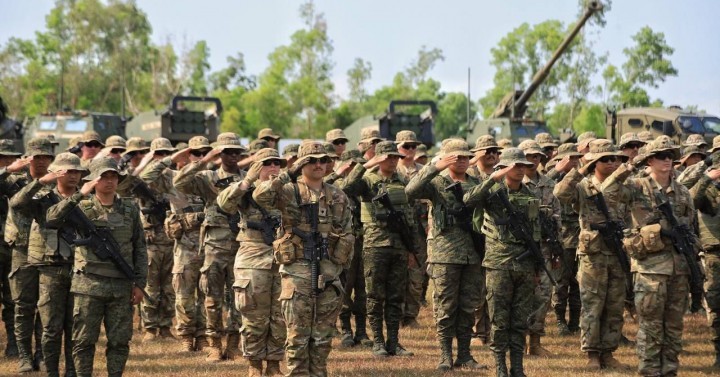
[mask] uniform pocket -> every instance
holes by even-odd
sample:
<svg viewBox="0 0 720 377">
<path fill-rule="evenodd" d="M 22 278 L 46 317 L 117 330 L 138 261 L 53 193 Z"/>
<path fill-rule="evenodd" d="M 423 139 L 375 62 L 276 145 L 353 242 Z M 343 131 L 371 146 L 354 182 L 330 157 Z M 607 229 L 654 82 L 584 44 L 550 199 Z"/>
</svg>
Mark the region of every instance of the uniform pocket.
<svg viewBox="0 0 720 377">
<path fill-rule="evenodd" d="M 640 274 L 636 274 L 634 283 L 635 299 L 636 308 L 639 314 L 649 319 L 662 316 L 663 309 L 659 307 L 659 303 L 665 301 L 660 298 L 662 282 L 653 280 L 650 276 Z"/>
<path fill-rule="evenodd" d="M 283 279 L 281 284 L 282 286 L 281 292 L 279 298 L 279 300 L 289 300 L 293 298 L 295 291 L 295 287 L 294 285 L 291 281 Z"/>
<path fill-rule="evenodd" d="M 273 248 L 274 258 L 277 263 L 281 265 L 294 263 L 296 259 L 296 247 L 293 241 L 293 234 L 289 233 L 273 242 Z"/>
<path fill-rule="evenodd" d="M 241 312 L 251 309 L 253 309 L 256 307 L 255 302 L 253 296 L 253 291 L 251 281 L 250 279 L 237 279 L 233 287 L 235 291 L 235 296 L 236 308 Z"/>
<path fill-rule="evenodd" d="M 661 224 L 653 224 L 644 226 L 640 230 L 640 234 L 642 238 L 643 247 L 647 253 L 652 253 L 660 251 L 666 247 L 662 241 L 661 232 Z"/>
<path fill-rule="evenodd" d="M 581 229 L 579 236 L 577 253 L 580 253 L 589 255 L 598 253 L 602 250 L 603 246 L 602 238 L 599 231 L 587 229 Z"/>
<path fill-rule="evenodd" d="M 347 233 L 341 236 L 330 232 L 329 239 L 331 247 L 329 253 L 329 259 L 334 263 L 345 267 L 349 267 L 349 263 L 352 258 L 354 247 L 355 238 L 353 234 Z"/>
</svg>

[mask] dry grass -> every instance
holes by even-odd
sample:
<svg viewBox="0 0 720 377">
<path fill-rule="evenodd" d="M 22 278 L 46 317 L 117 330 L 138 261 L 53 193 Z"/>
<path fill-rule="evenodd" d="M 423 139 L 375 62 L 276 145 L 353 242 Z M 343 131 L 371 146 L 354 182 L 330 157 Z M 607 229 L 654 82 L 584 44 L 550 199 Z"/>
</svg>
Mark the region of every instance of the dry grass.
<svg viewBox="0 0 720 377">
<path fill-rule="evenodd" d="M 401 342 L 406 348 L 415 352 L 416 356 L 411 358 L 394 358 L 380 359 L 372 357 L 369 349 L 357 347 L 349 350 L 334 349 L 330 357 L 330 376 L 413 376 L 438 376 L 439 372 L 435 371 L 439 356 L 430 306 L 422 309 L 420 321 L 424 328 L 413 330 L 401 330 Z M 196 377 L 205 376 L 245 376 L 246 366 L 244 361 L 225 362 L 213 365 L 204 363 L 204 354 L 195 353 L 191 354 L 178 352 L 176 343 L 162 340 L 149 345 L 140 344 L 141 334 L 136 332 L 131 348 L 131 353 L 126 372 L 126 376 L 143 376 L 152 375 Z M 525 358 L 526 373 L 530 376 L 603 376 L 636 375 L 637 360 L 633 348 L 621 348 L 616 355 L 619 360 L 633 368 L 622 372 L 592 372 L 584 368 L 585 360 L 579 349 L 579 337 L 557 337 L 554 322 L 554 317 L 551 313 L 548 317 L 548 335 L 542 342 L 557 356 L 547 359 Z M 714 361 L 713 350 L 705 317 L 697 315 L 685 317 L 684 351 L 681 357 L 681 375 L 687 376 L 719 375 L 709 367 Z M 480 363 L 492 366 L 493 362 L 491 352 L 473 341 L 473 354 Z M 98 346 L 95 361 L 96 375 L 105 375 L 104 335 Z M 0 376 L 16 376 L 17 361 L 0 358 Z M 494 369 L 484 372 L 454 371 L 447 374 L 458 375 L 485 375 L 494 376 Z M 636 324 L 626 324 L 626 333 L 635 334 Z M 4 344 L 5 335 L 3 330 L 0 334 L 0 344 Z M 40 372 L 26 376 L 42 376 Z"/>
</svg>

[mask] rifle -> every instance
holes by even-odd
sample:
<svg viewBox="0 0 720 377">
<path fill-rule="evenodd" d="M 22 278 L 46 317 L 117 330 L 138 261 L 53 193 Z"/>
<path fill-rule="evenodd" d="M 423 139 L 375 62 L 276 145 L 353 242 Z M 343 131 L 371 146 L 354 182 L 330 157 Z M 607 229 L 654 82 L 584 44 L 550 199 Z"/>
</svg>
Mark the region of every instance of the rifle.
<svg viewBox="0 0 720 377">
<path fill-rule="evenodd" d="M 558 238 L 559 231 L 557 226 L 557 222 L 551 216 L 540 211 L 539 217 L 541 226 L 542 240 L 550 247 L 553 258 L 557 258 L 564 265 L 563 251 L 564 251 L 562 244 Z"/>
<path fill-rule="evenodd" d="M 134 286 L 140 289 L 143 295 L 150 303 L 154 304 L 154 300 L 150 297 L 143 287 L 137 284 L 133 269 L 120 254 L 120 246 L 114 238 L 109 228 L 105 227 L 96 227 L 94 223 L 76 206 L 69 213 L 65 219 L 66 223 L 73 228 L 85 238 L 76 239 L 69 243 L 78 246 L 87 246 L 100 260 L 105 261 L 109 259 L 113 264 L 127 279 L 131 280 Z"/>
<path fill-rule="evenodd" d="M 704 277 L 697 262 L 694 251 L 695 236 L 691 228 L 685 224 L 680 224 L 674 215 L 669 201 L 665 201 L 656 207 L 667 220 L 672 230 L 662 229 L 661 233 L 672 240 L 675 251 L 684 257 L 690 270 L 690 288 L 692 308 L 700 308 L 703 296 L 703 285 Z"/>
<path fill-rule="evenodd" d="M 308 232 L 303 231 L 294 226 L 291 231 L 303 240 L 303 257 L 310 262 L 311 278 L 311 293 L 314 298 L 323 291 L 319 288 L 320 273 L 319 275 L 320 261 L 324 258 L 329 258 L 328 253 L 328 243 L 327 238 L 322 236 L 318 231 L 319 221 L 319 203 L 315 202 L 313 203 L 301 204 L 301 207 L 304 211 L 311 228 Z"/>
<path fill-rule="evenodd" d="M 623 222 L 612 219 L 606 202 L 602 193 L 598 191 L 597 193 L 589 197 L 601 213 L 605 219 L 605 222 L 600 224 L 591 224 L 591 229 L 599 232 L 607 247 L 608 246 L 614 251 L 626 276 L 626 296 L 629 298 L 634 297 L 634 292 L 631 275 L 630 262 L 627 255 L 624 250 L 622 241 L 624 237 L 623 231 L 625 227 Z"/>
<path fill-rule="evenodd" d="M 387 210 L 387 215 L 376 215 L 377 219 L 381 221 L 385 221 L 390 232 L 398 234 L 400 237 L 401 241 L 407 250 L 413 253 L 418 253 L 414 246 L 413 237 L 409 225 L 406 220 L 404 213 L 395 209 L 390 199 L 384 183 L 381 183 L 381 188 L 377 195 L 371 200 L 373 204 L 380 205 Z"/>
<path fill-rule="evenodd" d="M 156 221 L 155 225 L 164 223 L 167 215 L 167 211 L 170 210 L 170 205 L 167 199 L 163 198 L 159 200 L 153 191 L 143 180 L 137 179 L 135 185 L 130 189 L 130 193 L 139 198 L 145 203 L 150 204 L 141 208 L 141 212 L 146 215 L 153 217 Z"/>
<path fill-rule="evenodd" d="M 84 143 L 83 142 L 79 142 L 74 146 L 69 148 L 68 151 L 70 153 L 76 154 L 81 152 L 81 147 L 82 147 Z"/>
<path fill-rule="evenodd" d="M 239 223 L 241 216 L 239 212 L 233 214 L 227 213 L 218 208 L 218 212 L 226 216 L 227 217 L 230 229 L 233 234 L 237 234 L 239 231 L 238 221 Z M 220 179 L 213 185 L 220 190 L 224 190 L 239 179 L 239 176 L 232 175 L 225 178 Z"/>
<path fill-rule="evenodd" d="M 119 170 L 124 171 L 132 158 L 135 156 L 135 152 L 129 152 L 122 156 L 122 157 L 118 165 Z"/>
<path fill-rule="evenodd" d="M 262 221 L 255 221 L 247 220 L 247 228 L 260 231 L 262 233 L 263 241 L 266 245 L 271 245 L 275 239 L 277 230 L 281 225 L 281 221 L 279 217 L 270 215 L 268 211 L 257 203 L 252 197 L 252 189 L 246 193 L 246 197 L 251 205 L 260 211 L 262 216 Z"/>
<path fill-rule="evenodd" d="M 452 193 L 456 200 L 462 205 L 459 210 L 455 210 L 448 208 L 447 212 L 456 219 L 456 224 L 463 230 L 470 234 L 475 250 L 479 255 L 481 259 L 484 259 L 485 251 L 485 239 L 483 234 L 474 231 L 473 226 L 473 213 L 464 203 L 463 198 L 464 194 L 461 182 L 457 181 L 445 187 L 445 190 Z"/>
<path fill-rule="evenodd" d="M 504 189 L 500 189 L 495 193 L 500 200 L 500 203 L 506 212 L 507 218 L 500 220 L 495 220 L 498 225 L 506 225 L 513 236 L 525 244 L 528 250 L 514 259 L 519 262 L 531 256 L 535 261 L 545 272 L 553 286 L 557 286 L 557 283 L 546 266 L 544 258 L 537 242 L 532 237 L 533 232 L 528 219 L 525 213 L 518 210 L 512 205 Z"/>
</svg>

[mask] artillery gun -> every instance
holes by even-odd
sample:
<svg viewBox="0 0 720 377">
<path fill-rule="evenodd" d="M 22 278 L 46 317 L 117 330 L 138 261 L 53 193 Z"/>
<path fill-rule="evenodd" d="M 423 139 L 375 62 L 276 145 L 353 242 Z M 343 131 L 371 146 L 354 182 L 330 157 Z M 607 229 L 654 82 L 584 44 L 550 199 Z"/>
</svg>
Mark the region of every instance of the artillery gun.
<svg viewBox="0 0 720 377">
<path fill-rule="evenodd" d="M 465 129 L 460 131 L 461 135 L 466 135 L 467 143 L 474 143 L 479 136 L 488 134 L 493 135 L 496 139 L 507 138 L 512 140 L 515 145 L 526 139 L 533 139 L 537 133 L 550 132 L 544 120 L 526 118 L 527 103 L 549 74 L 553 66 L 566 50 L 591 16 L 604 8 L 599 1 L 590 1 L 585 11 L 573 28 L 553 54 L 549 61 L 534 75 L 532 81 L 525 90 L 515 90 L 506 94 L 489 118 L 484 120 L 477 120 L 468 125 Z M 565 142 L 573 137 L 572 133 L 561 135 L 561 141 Z"/>
</svg>

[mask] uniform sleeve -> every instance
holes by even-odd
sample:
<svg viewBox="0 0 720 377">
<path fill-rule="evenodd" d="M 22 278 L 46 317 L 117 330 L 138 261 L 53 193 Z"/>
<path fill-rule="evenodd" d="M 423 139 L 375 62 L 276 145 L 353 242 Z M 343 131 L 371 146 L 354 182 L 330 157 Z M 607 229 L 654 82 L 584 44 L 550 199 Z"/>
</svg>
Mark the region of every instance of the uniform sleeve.
<svg viewBox="0 0 720 377">
<path fill-rule="evenodd" d="M 349 174 L 338 186 L 346 195 L 355 197 L 362 196 L 366 193 L 368 188 L 366 183 L 363 179 L 366 169 L 362 164 L 357 164 Z"/>
<path fill-rule="evenodd" d="M 149 185 L 154 188 L 156 188 L 152 186 L 161 179 L 159 178 L 164 178 L 163 173 L 172 163 L 169 156 L 163 159 L 155 161 L 147 167 L 140 173 L 139 178 L 146 182 Z"/>
<path fill-rule="evenodd" d="M 204 193 L 213 192 L 213 188 L 211 187 L 209 182 L 197 174 L 205 168 L 205 164 L 199 161 L 188 164 L 175 175 L 173 182 L 176 189 L 186 194 L 199 196 L 207 201 L 208 200 L 214 200 L 214 197 L 208 198 Z"/>
<path fill-rule="evenodd" d="M 32 198 L 45 186 L 36 179 L 24 187 L 16 194 L 10 199 L 10 206 L 13 210 L 23 212 L 27 212 L 31 208 Z"/>
<path fill-rule="evenodd" d="M 431 164 L 424 167 L 409 181 L 405 189 L 405 191 L 409 201 L 420 199 L 428 199 L 433 200 L 436 194 L 435 186 L 430 183 L 440 172 L 435 166 Z"/>
<path fill-rule="evenodd" d="M 239 210 L 241 201 L 244 196 L 248 191 L 241 188 L 242 181 L 239 182 L 235 182 L 219 193 L 217 200 L 217 203 L 221 210 L 227 213 L 234 213 Z"/>
<path fill-rule="evenodd" d="M 283 195 L 280 194 L 286 184 L 291 182 L 290 178 L 287 173 L 283 172 L 279 176 L 275 177 L 270 180 L 262 182 L 253 192 L 253 198 L 258 204 L 264 208 L 269 209 L 275 208 L 278 201 L 283 201 Z"/>
<path fill-rule="evenodd" d="M 337 226 L 342 229 L 341 233 L 352 233 L 352 214 L 350 209 L 348 196 L 342 191 L 338 190 L 337 196 L 336 200 L 342 204 L 342 213 L 339 219 Z"/>
<path fill-rule="evenodd" d="M 133 246 L 133 270 L 135 274 L 135 283 L 140 287 L 145 287 L 147 282 L 148 264 L 148 260 L 147 249 L 138 207 L 134 204 L 136 210 L 134 214 L 132 242 Z"/>
<path fill-rule="evenodd" d="M 687 168 L 681 173 L 677 179 L 678 182 L 684 186 L 689 189 L 693 187 L 704 175 L 707 165 L 704 161 L 701 161 Z"/>
<path fill-rule="evenodd" d="M 62 200 L 58 203 L 52 206 L 47 210 L 46 219 L 46 223 L 48 227 L 57 227 L 61 226 L 65 219 L 74 208 L 76 208 L 79 203 L 84 197 L 80 191 L 77 191 L 76 193 L 69 197 Z"/>
<path fill-rule="evenodd" d="M 475 186 L 464 195 L 463 201 L 467 207 L 472 208 L 478 208 L 482 209 L 485 208 L 490 190 L 498 183 L 493 179 L 487 179 L 480 184 Z"/>
<path fill-rule="evenodd" d="M 711 198 L 708 197 L 708 188 L 712 182 L 712 181 L 709 177 L 705 175 L 697 181 L 697 183 L 689 190 L 695 208 L 696 208 L 704 213 L 711 214 L 715 214 L 718 209 L 712 208 L 712 203 Z"/>
<path fill-rule="evenodd" d="M 577 171 L 574 167 L 561 181 L 557 183 L 553 191 L 553 193 L 558 199 L 561 204 L 568 205 L 574 203 L 577 199 L 578 194 L 577 187 L 578 183 L 584 178 L 582 174 Z"/>
</svg>

